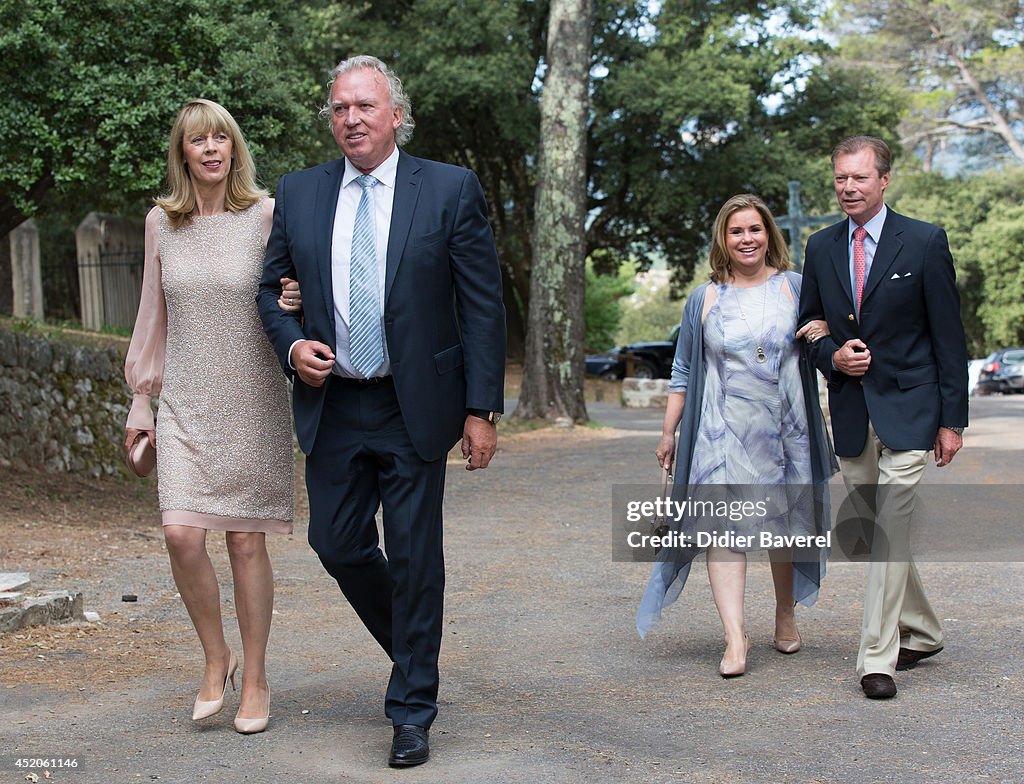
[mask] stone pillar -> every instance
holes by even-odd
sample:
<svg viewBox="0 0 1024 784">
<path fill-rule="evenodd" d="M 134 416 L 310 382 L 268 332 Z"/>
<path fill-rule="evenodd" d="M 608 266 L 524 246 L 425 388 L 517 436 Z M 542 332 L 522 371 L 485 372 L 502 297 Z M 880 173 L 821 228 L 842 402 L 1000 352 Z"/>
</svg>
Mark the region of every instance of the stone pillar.
<svg viewBox="0 0 1024 784">
<path fill-rule="evenodd" d="M 135 220 L 114 216 L 104 216 L 101 222 L 103 249 L 102 277 L 104 294 L 103 313 L 105 325 L 133 329 L 141 295 L 144 252 L 144 226 Z"/>
<path fill-rule="evenodd" d="M 96 212 L 90 212 L 78 226 L 75 233 L 76 237 L 77 258 L 81 305 L 81 318 L 83 326 L 86 330 L 98 331 L 103 327 L 104 299 L 100 261 L 100 252 L 102 245 L 102 229 L 100 217 Z"/>
<path fill-rule="evenodd" d="M 105 326 L 133 328 L 141 292 L 143 266 L 144 228 L 139 222 L 114 216 L 104 216 L 91 211 L 76 229 L 77 258 L 81 297 L 82 324 L 86 329 L 96 331 Z"/>
<path fill-rule="evenodd" d="M 12 271 L 13 303 L 12 313 L 15 318 L 26 318 L 40 321 L 44 319 L 43 295 L 42 290 L 39 237 L 38 229 L 33 219 L 29 219 L 10 232 L 11 267 Z"/>
</svg>

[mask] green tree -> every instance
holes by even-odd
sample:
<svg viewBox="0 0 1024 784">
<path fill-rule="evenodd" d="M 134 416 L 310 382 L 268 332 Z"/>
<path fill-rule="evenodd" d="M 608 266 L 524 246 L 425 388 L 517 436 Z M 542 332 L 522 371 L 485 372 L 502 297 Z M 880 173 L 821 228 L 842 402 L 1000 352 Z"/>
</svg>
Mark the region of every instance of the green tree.
<svg viewBox="0 0 1024 784">
<path fill-rule="evenodd" d="M 665 341 L 673 329 L 680 324 L 683 305 L 683 301 L 672 297 L 672 290 L 667 281 L 648 281 L 640 284 L 630 298 L 623 301 L 622 316 L 616 342 L 623 344 L 642 341 Z"/>
<path fill-rule="evenodd" d="M 987 349 L 1024 344 L 1024 205 L 1017 204 L 990 214 L 987 220 L 975 228 L 965 253 L 974 259 L 982 276 L 982 300 L 978 308 L 978 316 L 985 328 Z"/>
<path fill-rule="evenodd" d="M 1024 168 L 1015 166 L 971 176 L 946 177 L 936 173 L 920 173 L 896 177 L 891 188 L 891 205 L 900 212 L 942 226 L 947 232 L 957 268 L 957 281 L 961 296 L 961 313 L 971 355 L 982 356 L 1007 343 L 999 336 L 1007 334 L 1001 325 L 1012 322 L 1013 301 L 1024 302 L 1024 289 L 1004 267 L 1008 262 L 1020 266 L 1024 256 L 1024 249 L 1013 229 L 1015 212 L 1024 200 Z M 999 230 L 1007 231 L 1004 237 L 999 236 Z"/>
<path fill-rule="evenodd" d="M 0 237 L 46 204 L 106 209 L 131 205 L 143 210 L 142 198 L 158 191 L 163 175 L 167 133 L 177 109 L 190 97 L 207 97 L 227 105 L 248 135 L 263 177 L 271 182 L 278 174 L 304 164 L 310 144 L 303 141 L 316 135 L 311 101 L 314 75 L 298 65 L 289 48 L 295 16 L 281 14 L 272 0 L 166 0 L 157 4 L 135 0 L 0 0 L 0 80 L 5 86 L 5 99 L 0 107 Z"/>
<path fill-rule="evenodd" d="M 584 307 L 585 333 L 585 344 L 588 351 L 596 353 L 608 350 L 614 346 L 626 308 L 623 303 L 634 291 L 635 268 L 630 264 L 623 265 L 617 273 L 612 275 L 599 274 L 594 271 L 593 264 L 588 262 L 586 269 L 586 290 Z"/>
<path fill-rule="evenodd" d="M 1021 47 L 1024 42 L 1024 4 L 1019 0 L 849 0 L 838 7 L 834 26 L 840 36 L 845 61 L 866 68 L 909 92 L 913 110 L 903 128 L 905 145 L 920 152 L 928 169 L 934 155 L 944 144 L 968 142 L 967 149 L 991 161 L 1007 156 L 1024 164 L 1024 52 Z"/>
<path fill-rule="evenodd" d="M 827 62 L 814 63 L 829 52 L 826 43 L 807 39 L 813 19 L 799 0 L 765 3 L 743 0 L 673 0 L 657 4 L 606 4 L 596 60 L 606 74 L 595 82 L 592 130 L 591 203 L 593 219 L 588 225 L 588 250 L 603 271 L 631 258 L 665 258 L 676 274 L 676 289 L 682 289 L 703 257 L 713 220 L 722 202 L 738 192 L 757 192 L 779 215 L 786 211 L 789 179 L 801 179 L 811 210 L 832 209 L 828 153 L 838 139 L 853 132 L 874 132 L 891 139 L 900 114 L 889 90 Z"/>
</svg>

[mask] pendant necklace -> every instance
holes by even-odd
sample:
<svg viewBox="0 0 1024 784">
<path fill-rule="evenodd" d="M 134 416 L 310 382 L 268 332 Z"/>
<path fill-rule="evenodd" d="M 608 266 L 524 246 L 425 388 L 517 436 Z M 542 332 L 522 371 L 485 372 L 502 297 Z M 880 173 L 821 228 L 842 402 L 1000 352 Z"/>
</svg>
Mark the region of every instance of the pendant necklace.
<svg viewBox="0 0 1024 784">
<path fill-rule="evenodd" d="M 760 341 L 755 337 L 754 333 L 749 324 L 743 302 L 738 293 L 738 287 L 734 284 L 733 288 L 740 313 L 740 318 L 744 323 L 751 337 L 754 341 L 756 345 L 755 352 L 755 359 L 760 364 L 767 362 L 767 355 L 763 346 L 765 335 L 764 331 L 768 293 L 766 286 L 771 275 L 770 271 L 768 271 L 763 285 L 762 316 L 760 323 L 759 332 L 762 335 Z M 771 269 L 766 267 L 766 271 Z"/>
</svg>

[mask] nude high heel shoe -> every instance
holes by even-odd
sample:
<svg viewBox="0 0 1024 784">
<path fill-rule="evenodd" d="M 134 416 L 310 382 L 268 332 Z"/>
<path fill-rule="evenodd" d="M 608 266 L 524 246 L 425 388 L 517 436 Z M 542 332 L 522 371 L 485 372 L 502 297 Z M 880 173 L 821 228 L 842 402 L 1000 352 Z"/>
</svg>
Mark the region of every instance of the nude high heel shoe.
<svg viewBox="0 0 1024 784">
<path fill-rule="evenodd" d="M 744 635 L 744 641 L 745 649 L 743 658 L 737 663 L 731 663 L 727 664 L 724 655 L 720 663 L 719 670 L 720 675 L 724 678 L 731 678 L 741 676 L 745 674 L 746 655 L 748 654 L 751 647 L 751 643 L 748 635 Z"/>
<path fill-rule="evenodd" d="M 780 637 L 778 631 L 778 623 L 776 623 L 776 633 L 772 640 L 777 651 L 786 654 L 792 654 L 797 652 L 801 649 L 802 641 L 799 633 L 797 630 L 795 639 Z M 795 628 L 795 620 L 794 622 L 794 630 Z"/>
<path fill-rule="evenodd" d="M 802 646 L 802 642 L 798 635 L 798 638 L 794 640 L 775 638 L 773 640 L 776 650 L 785 654 L 792 654 L 798 652 Z"/>
<path fill-rule="evenodd" d="M 235 656 L 232 652 L 229 658 L 229 664 L 227 672 L 225 676 L 222 692 L 219 698 L 211 701 L 202 700 L 197 696 L 194 705 L 192 717 L 194 721 L 200 720 L 214 715 L 222 710 L 227 685 L 230 680 L 233 690 L 236 689 L 234 677 L 239 664 Z"/>
<path fill-rule="evenodd" d="M 266 716 L 257 718 L 244 718 L 240 717 L 236 714 L 234 721 L 234 727 L 239 734 L 255 734 L 265 731 L 268 725 L 269 717 L 269 685 L 268 687 L 268 712 Z"/>
</svg>

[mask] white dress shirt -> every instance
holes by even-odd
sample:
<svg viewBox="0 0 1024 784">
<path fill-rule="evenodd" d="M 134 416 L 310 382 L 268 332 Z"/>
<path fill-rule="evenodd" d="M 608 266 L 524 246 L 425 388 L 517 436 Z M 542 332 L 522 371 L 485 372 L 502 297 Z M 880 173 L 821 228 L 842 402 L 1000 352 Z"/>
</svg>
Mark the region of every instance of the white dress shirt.
<svg viewBox="0 0 1024 784">
<path fill-rule="evenodd" d="M 351 250 L 356 211 L 362 195 L 362 188 L 355 180 L 362 174 L 346 157 L 337 207 L 333 223 L 331 248 L 332 282 L 336 337 L 334 373 L 345 377 L 362 378 L 361 374 L 354 368 L 351 361 L 349 327 L 348 328 Z M 375 249 L 378 267 L 379 298 L 384 359 L 374 376 L 387 376 L 391 371 L 387 342 L 383 327 L 384 293 L 386 277 L 386 258 L 393 206 L 399 149 L 396 147 L 390 156 L 370 173 L 379 181 L 369 192 L 375 229 Z M 291 356 L 296 344 L 303 341 L 295 341 L 289 349 L 289 365 L 294 369 Z"/>
<path fill-rule="evenodd" d="M 344 172 L 334 221 L 332 239 L 332 276 L 336 337 L 336 356 L 333 372 L 342 376 L 360 378 L 361 374 L 352 366 L 350 353 L 349 310 L 351 249 L 356 211 L 363 192 L 356 178 L 363 174 L 346 159 Z M 387 342 L 383 330 L 384 293 L 386 273 L 386 254 L 390 232 L 399 149 L 395 147 L 390 156 L 370 173 L 379 181 L 377 185 L 369 190 L 375 231 L 375 248 L 378 270 L 378 288 L 384 356 L 383 362 L 374 375 L 381 377 L 391 373 Z"/>
</svg>

